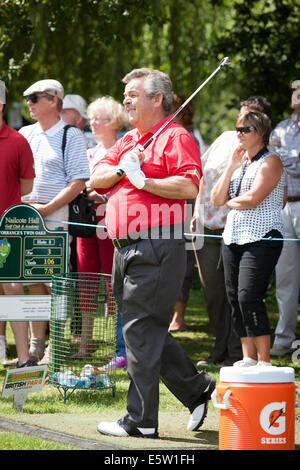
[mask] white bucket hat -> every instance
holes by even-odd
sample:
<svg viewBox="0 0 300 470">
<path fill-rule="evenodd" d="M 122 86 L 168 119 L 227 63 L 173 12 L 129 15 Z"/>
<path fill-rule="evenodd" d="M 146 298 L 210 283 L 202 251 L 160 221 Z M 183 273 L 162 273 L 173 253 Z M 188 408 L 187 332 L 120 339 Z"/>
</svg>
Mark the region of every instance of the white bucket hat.
<svg viewBox="0 0 300 470">
<path fill-rule="evenodd" d="M 5 82 L 1 80 L 0 81 L 0 103 L 5 104 L 6 104 L 6 89 Z"/>
<path fill-rule="evenodd" d="M 67 96 L 66 94 L 63 100 L 63 109 L 74 109 L 78 111 L 83 118 L 88 119 L 87 110 L 87 104 L 85 100 L 79 95 L 72 94 L 68 94 Z"/>
</svg>

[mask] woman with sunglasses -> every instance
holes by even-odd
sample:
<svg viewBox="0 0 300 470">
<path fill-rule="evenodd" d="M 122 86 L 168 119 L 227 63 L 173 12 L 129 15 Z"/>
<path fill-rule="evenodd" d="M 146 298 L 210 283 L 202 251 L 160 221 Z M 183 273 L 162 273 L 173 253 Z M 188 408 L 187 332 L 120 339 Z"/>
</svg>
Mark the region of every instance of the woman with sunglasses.
<svg viewBox="0 0 300 470">
<path fill-rule="evenodd" d="M 225 205 L 230 209 L 223 234 L 223 246 L 222 251 L 227 295 L 231 307 L 234 329 L 241 339 L 243 355 L 243 359 L 233 364 L 235 366 L 251 366 L 255 365 L 270 366 L 270 329 L 264 299 L 270 277 L 275 267 L 282 249 L 282 233 L 281 211 L 284 205 L 285 178 L 281 161 L 278 156 L 268 151 L 267 145 L 271 128 L 269 117 L 259 112 L 249 112 L 238 119 L 236 130 L 240 145 L 233 153 L 223 173 L 211 192 L 211 201 L 216 206 Z"/>
</svg>

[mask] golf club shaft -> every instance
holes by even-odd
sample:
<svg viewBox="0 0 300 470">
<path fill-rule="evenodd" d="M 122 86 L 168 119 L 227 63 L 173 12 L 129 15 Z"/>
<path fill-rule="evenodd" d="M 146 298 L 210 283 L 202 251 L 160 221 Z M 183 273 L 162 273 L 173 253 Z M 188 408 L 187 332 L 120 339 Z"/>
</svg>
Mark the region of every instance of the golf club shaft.
<svg viewBox="0 0 300 470">
<path fill-rule="evenodd" d="M 227 57 L 226 57 L 213 73 L 204 81 L 180 107 L 173 114 L 156 132 L 143 146 L 143 149 L 146 149 L 150 144 L 169 124 L 186 106 L 196 95 L 224 65 L 229 62 L 229 58 Z"/>
<path fill-rule="evenodd" d="M 221 63 L 209 77 L 204 81 L 180 107 L 173 114 L 153 135 L 146 143 L 142 146 L 141 151 L 145 150 L 152 142 L 170 123 L 186 106 L 194 97 L 211 79 L 219 70 L 225 66 L 225 65 L 230 63 L 230 61 L 229 57 L 225 57 L 222 61 Z M 118 169 L 117 173 L 120 177 L 124 174 L 124 170 Z"/>
</svg>

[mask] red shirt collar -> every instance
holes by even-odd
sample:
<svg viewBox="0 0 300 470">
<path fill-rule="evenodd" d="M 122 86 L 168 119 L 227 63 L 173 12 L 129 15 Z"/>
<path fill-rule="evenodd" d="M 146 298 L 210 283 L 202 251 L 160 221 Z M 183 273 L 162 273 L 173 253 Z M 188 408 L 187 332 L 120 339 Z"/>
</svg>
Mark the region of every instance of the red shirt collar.
<svg viewBox="0 0 300 470">
<path fill-rule="evenodd" d="M 142 145 L 146 143 L 157 131 L 170 117 L 171 116 L 167 116 L 167 117 L 160 121 L 150 130 L 140 138 L 139 139 L 137 143 Z"/>
</svg>

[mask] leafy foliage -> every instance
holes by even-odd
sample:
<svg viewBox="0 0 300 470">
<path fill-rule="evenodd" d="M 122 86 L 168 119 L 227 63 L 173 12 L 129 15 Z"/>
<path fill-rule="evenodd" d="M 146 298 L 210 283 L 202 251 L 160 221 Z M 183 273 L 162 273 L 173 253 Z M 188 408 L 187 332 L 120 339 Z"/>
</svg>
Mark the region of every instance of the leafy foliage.
<svg viewBox="0 0 300 470">
<path fill-rule="evenodd" d="M 184 0 L 100 0 L 0 0 L 0 78 L 6 81 L 10 92 L 10 99 L 20 100 L 24 89 L 37 80 L 44 78 L 55 78 L 62 82 L 67 93 L 79 93 L 89 101 L 100 95 L 110 94 L 120 101 L 123 95 L 122 77 L 132 68 L 145 66 L 158 68 L 168 73 L 172 79 L 175 92 L 190 95 L 219 64 L 223 57 L 229 55 L 233 60 L 232 66 L 216 76 L 195 98 L 196 109 L 195 122 L 208 143 L 224 130 L 232 128 L 240 100 L 255 94 L 265 95 L 274 105 L 274 123 L 278 122 L 289 110 L 290 82 L 295 80 L 300 68 L 298 50 L 300 31 L 297 23 L 300 0 L 217 0 L 188 2 Z"/>
<path fill-rule="evenodd" d="M 226 49 L 227 54 L 233 57 L 233 67 L 229 74 L 237 81 L 239 89 L 243 90 L 246 96 L 253 95 L 263 95 L 272 103 L 274 124 L 290 113 L 291 83 L 300 76 L 300 60 L 299 51 L 300 35 L 299 22 L 300 0 L 249 0 L 245 2 L 238 0 L 231 3 L 231 17 L 226 29 L 222 32 L 214 43 L 213 50 Z"/>
</svg>

